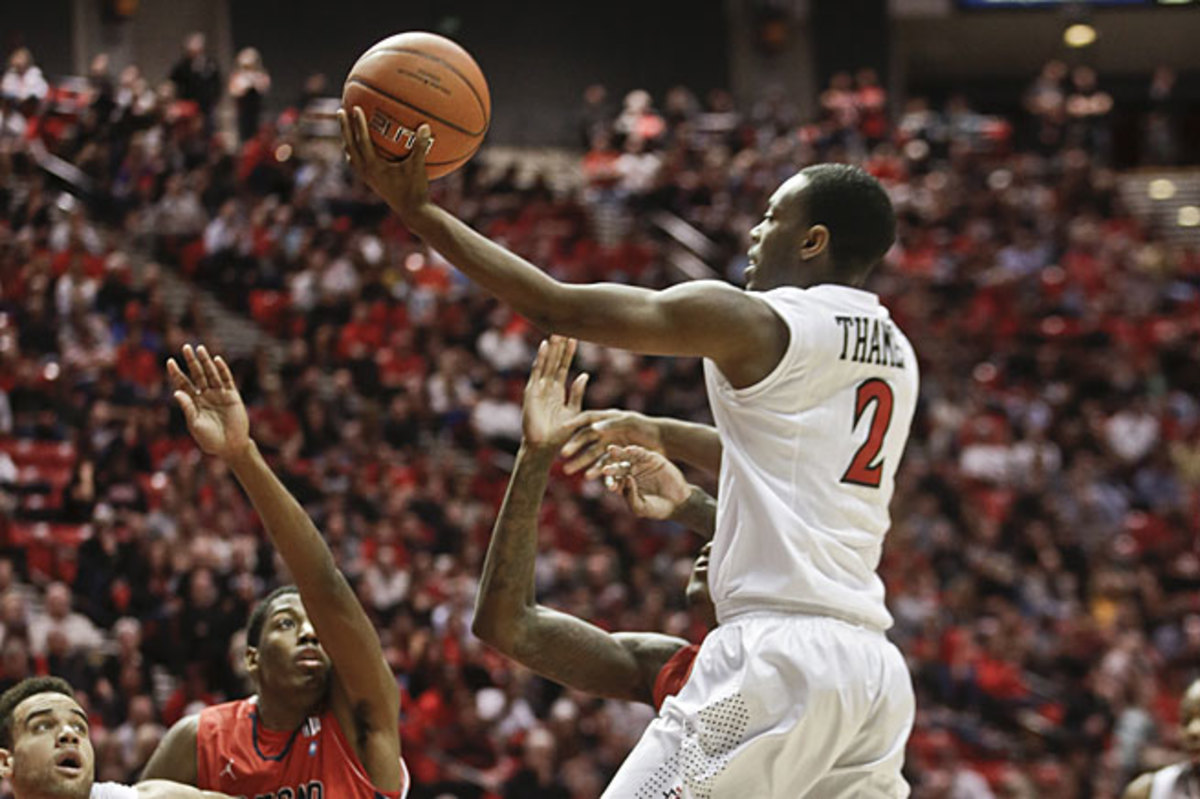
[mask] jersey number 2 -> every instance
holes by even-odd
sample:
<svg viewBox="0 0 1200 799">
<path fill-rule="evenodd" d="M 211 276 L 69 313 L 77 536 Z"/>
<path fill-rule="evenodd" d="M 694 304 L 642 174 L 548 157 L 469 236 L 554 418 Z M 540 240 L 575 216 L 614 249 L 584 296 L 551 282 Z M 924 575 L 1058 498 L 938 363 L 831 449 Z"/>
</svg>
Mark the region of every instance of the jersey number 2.
<svg viewBox="0 0 1200 799">
<path fill-rule="evenodd" d="M 880 487 L 883 470 L 883 460 L 878 458 L 893 414 L 894 400 L 892 389 L 886 381 L 878 378 L 871 378 L 860 384 L 857 389 L 854 422 L 855 429 L 870 405 L 874 402 L 875 406 L 867 439 L 857 451 L 840 482 L 875 488 Z"/>
</svg>

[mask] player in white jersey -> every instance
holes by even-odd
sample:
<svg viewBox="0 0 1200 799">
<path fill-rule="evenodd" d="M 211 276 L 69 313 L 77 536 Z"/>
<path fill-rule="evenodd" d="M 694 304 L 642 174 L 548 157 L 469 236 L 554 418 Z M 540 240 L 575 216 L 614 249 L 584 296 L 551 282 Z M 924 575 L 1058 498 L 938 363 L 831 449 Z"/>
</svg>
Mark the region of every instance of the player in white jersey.
<svg viewBox="0 0 1200 799">
<path fill-rule="evenodd" d="M 90 740 L 88 718 L 74 697 L 74 691 L 66 681 L 57 677 L 32 677 L 19 682 L 0 696 L 0 777 L 9 781 L 14 799 L 159 799 L 233 799 L 225 794 L 200 790 L 194 787 L 164 780 L 150 780 L 136 786 L 94 782 L 94 751 Z"/>
<path fill-rule="evenodd" d="M 1188 759 L 1142 775 L 1129 784 L 1121 799 L 1200 799 L 1200 679 L 1189 684 L 1180 702 L 1180 739 Z"/>
<path fill-rule="evenodd" d="M 722 445 L 704 448 L 721 454 L 717 528 L 709 573 L 721 627 L 704 641 L 687 685 L 660 713 L 604 795 L 610 797 L 711 796 L 715 797 L 902 796 L 909 792 L 900 772 L 913 713 L 912 687 L 903 659 L 882 633 L 891 623 L 875 571 L 888 521 L 888 503 L 916 401 L 917 363 L 911 347 L 874 295 L 858 289 L 894 241 L 895 214 L 881 185 L 860 169 L 826 163 L 801 170 L 774 193 L 761 223 L 752 232 L 746 292 L 719 281 L 697 281 L 657 291 L 616 284 L 565 285 L 485 238 L 430 201 L 423 162 L 430 131 L 422 125 L 409 157 L 397 163 L 382 160 L 371 146 L 365 115 L 356 107 L 351 118 L 339 112 L 349 161 L 413 231 L 472 279 L 546 331 L 648 354 L 704 357 L 708 390 Z"/>
</svg>

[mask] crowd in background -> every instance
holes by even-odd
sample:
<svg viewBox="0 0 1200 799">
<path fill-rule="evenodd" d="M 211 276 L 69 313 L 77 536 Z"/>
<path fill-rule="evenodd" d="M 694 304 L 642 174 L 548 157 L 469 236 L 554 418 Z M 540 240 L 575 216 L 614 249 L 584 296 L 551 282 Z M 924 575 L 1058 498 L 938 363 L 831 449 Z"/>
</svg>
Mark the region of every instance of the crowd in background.
<svg viewBox="0 0 1200 799">
<path fill-rule="evenodd" d="M 92 718 L 99 779 L 130 779 L 169 724 L 202 705 L 251 692 L 241 661 L 248 608 L 287 576 L 230 474 L 192 445 L 164 381 L 163 362 L 186 341 L 224 347 L 198 302 L 170 314 L 162 286 L 168 270 L 209 289 L 281 341 L 280 357 L 264 349 L 233 362 L 261 449 L 314 517 L 374 621 L 403 693 L 402 737 L 417 799 L 436 796 L 577 799 L 597 796 L 652 714 L 650 709 L 586 697 L 529 675 L 482 645 L 468 630 L 482 560 L 520 432 L 519 400 L 539 332 L 472 286 L 401 228 L 343 165 L 308 142 L 302 107 L 260 124 L 269 78 L 252 52 L 226 86 L 240 113 L 236 138 L 213 121 L 222 85 L 202 40 L 192 39 L 171 80 L 153 87 L 131 66 L 113 80 L 100 57 L 78 97 L 49 86 L 26 51 L 9 64 L 0 137 L 0 690 L 35 672 L 68 677 Z M 672 246 L 648 221 L 662 211 L 686 220 L 712 243 L 710 267 L 739 282 L 748 238 L 770 192 L 800 165 L 827 159 L 859 161 L 887 186 L 899 215 L 899 241 L 871 282 L 921 356 L 921 399 L 897 488 L 882 571 L 919 698 L 908 768 L 916 797 L 1113 797 L 1139 769 L 1166 761 L 1178 740 L 1176 699 L 1200 668 L 1200 254 L 1129 217 L 1106 162 L 1102 121 L 1077 118 L 1052 139 L 1034 135 L 1072 107 L 1050 89 L 1066 80 L 1052 65 L 1030 92 L 1026 119 L 982 116 L 961 96 L 938 108 L 916 97 L 896 112 L 871 71 L 834 77 L 811 120 L 776 92 L 743 109 L 725 92 L 632 93 L 611 110 L 604 87 L 590 87 L 580 119 L 583 181 L 576 189 L 471 165 L 434 185 L 437 200 L 493 238 L 566 281 L 615 280 L 657 288 L 677 281 Z M 614 630 L 661 630 L 699 641 L 704 631 L 684 606 L 684 587 L 699 541 L 675 525 L 642 523 L 596 484 L 556 475 L 543 508 L 537 576 L 540 600 Z M 708 421 L 700 364 L 581 346 L 577 365 L 593 374 L 586 404 Z"/>
</svg>

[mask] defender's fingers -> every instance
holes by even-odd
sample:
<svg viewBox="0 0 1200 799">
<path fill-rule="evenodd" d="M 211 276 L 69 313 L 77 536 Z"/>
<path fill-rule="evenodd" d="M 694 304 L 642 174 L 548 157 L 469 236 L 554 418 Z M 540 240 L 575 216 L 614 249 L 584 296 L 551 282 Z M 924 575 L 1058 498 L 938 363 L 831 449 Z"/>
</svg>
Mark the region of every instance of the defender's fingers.
<svg viewBox="0 0 1200 799">
<path fill-rule="evenodd" d="M 214 360 L 220 379 L 220 383 L 224 388 L 235 391 L 237 387 L 232 375 L 231 370 L 223 356 L 217 355 Z"/>
<path fill-rule="evenodd" d="M 186 422 L 190 425 L 193 423 L 197 415 L 197 410 L 194 402 L 191 396 L 187 392 L 180 390 L 176 390 L 173 395 L 185 417 Z"/>
<path fill-rule="evenodd" d="M 179 366 L 174 358 L 169 358 L 167 364 L 168 375 L 177 390 L 193 394 L 198 392 L 197 388 Z"/>
<path fill-rule="evenodd" d="M 581 373 L 576 377 L 571 386 L 569 391 L 567 404 L 569 411 L 578 412 L 581 408 L 587 383 L 589 379 L 588 373 Z"/>
<path fill-rule="evenodd" d="M 222 379 L 218 370 L 214 363 L 212 358 L 205 345 L 200 345 L 197 351 L 197 356 L 204 373 L 209 386 L 215 389 L 222 387 Z"/>
<path fill-rule="evenodd" d="M 189 376 L 198 390 L 202 391 L 208 387 L 207 380 L 203 369 L 199 363 L 194 348 L 189 344 L 185 344 L 183 348 L 183 355 L 188 367 Z"/>
</svg>

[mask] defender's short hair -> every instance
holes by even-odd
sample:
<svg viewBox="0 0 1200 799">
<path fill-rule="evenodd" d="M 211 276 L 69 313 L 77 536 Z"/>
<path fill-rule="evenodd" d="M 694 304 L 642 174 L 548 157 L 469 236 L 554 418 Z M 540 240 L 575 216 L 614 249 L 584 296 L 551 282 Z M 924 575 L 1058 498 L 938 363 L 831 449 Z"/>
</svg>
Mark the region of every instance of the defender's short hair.
<svg viewBox="0 0 1200 799">
<path fill-rule="evenodd" d="M 299 588 L 294 585 L 284 585 L 273 590 L 262 599 L 254 608 L 249 617 L 247 625 L 247 645 L 255 648 L 259 646 L 263 629 L 271 605 L 276 598 L 289 594 L 299 594 Z"/>
<path fill-rule="evenodd" d="M 822 224 L 830 230 L 829 246 L 833 262 L 849 281 L 858 282 L 865 278 L 891 247 L 895 239 L 896 223 L 894 210 L 887 193 L 875 178 L 860 168 L 844 164 L 829 163 L 810 166 L 800 172 L 809 179 L 803 193 L 809 225 Z"/>
<path fill-rule="evenodd" d="M 44 693 L 59 693 L 74 699 L 75 693 L 71 685 L 61 677 L 39 676 L 24 679 L 0 695 L 0 748 L 11 749 L 13 745 L 13 730 L 15 708 L 29 697 Z"/>
</svg>

